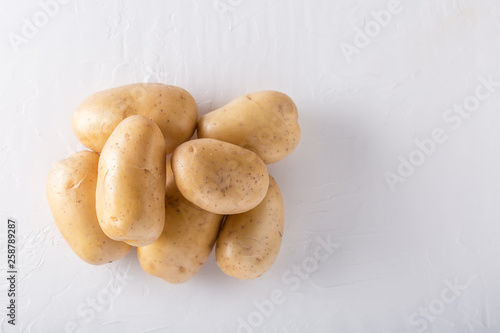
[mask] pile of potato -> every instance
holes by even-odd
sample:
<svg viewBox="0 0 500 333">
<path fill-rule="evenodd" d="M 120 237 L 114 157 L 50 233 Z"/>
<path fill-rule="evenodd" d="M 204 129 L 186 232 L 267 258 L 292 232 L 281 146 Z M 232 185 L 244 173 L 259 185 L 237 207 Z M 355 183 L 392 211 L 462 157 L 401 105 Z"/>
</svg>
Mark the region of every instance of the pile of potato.
<svg viewBox="0 0 500 333">
<path fill-rule="evenodd" d="M 218 265 L 226 274 L 241 279 L 251 279 L 260 276 L 270 268 L 279 253 L 283 231 L 284 217 L 283 201 L 278 185 L 268 172 L 265 164 L 277 162 L 290 154 L 301 140 L 296 106 L 287 95 L 274 91 L 262 91 L 243 96 L 214 111 L 207 113 L 198 120 L 198 109 L 194 98 L 184 89 L 169 85 L 148 83 L 127 85 L 95 93 L 82 102 L 73 115 L 72 124 L 77 138 L 92 151 L 80 151 L 55 164 L 49 172 L 46 188 L 49 205 L 58 228 L 69 245 L 82 260 L 95 265 L 112 262 L 125 256 L 133 246 L 137 248 L 138 261 L 146 272 L 172 283 L 182 283 L 193 277 L 205 262 L 216 242 L 216 257 Z M 198 138 L 190 141 L 196 129 Z"/>
</svg>

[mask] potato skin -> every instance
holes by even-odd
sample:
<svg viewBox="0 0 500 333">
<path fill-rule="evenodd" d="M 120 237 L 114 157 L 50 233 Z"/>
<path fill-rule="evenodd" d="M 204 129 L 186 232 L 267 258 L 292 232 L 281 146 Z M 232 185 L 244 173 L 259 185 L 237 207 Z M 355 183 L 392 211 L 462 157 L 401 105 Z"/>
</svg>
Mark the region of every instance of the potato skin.
<svg viewBox="0 0 500 333">
<path fill-rule="evenodd" d="M 135 115 L 125 119 L 115 129 L 103 148 L 99 162 L 96 195 L 96 210 L 98 219 L 102 229 L 110 238 L 123 241 L 134 246 L 143 246 L 153 243 L 160 235 L 163 229 L 165 217 L 165 169 L 166 157 L 164 140 L 161 132 L 154 122 L 143 116 Z"/>
<path fill-rule="evenodd" d="M 113 240 L 104 234 L 99 225 L 95 208 L 95 197 L 99 156 L 96 152 L 80 151 L 61 161 L 54 164 L 49 173 L 46 184 L 46 191 L 48 202 L 56 224 L 62 235 L 73 251 L 84 261 L 90 264 L 99 265 L 117 260 L 125 256 L 129 251 L 131 246 L 123 242 Z"/>
<path fill-rule="evenodd" d="M 216 241 L 223 215 L 214 214 L 203 210 L 184 198 L 176 186 L 169 161 L 167 165 L 167 175 L 165 215 L 165 225 L 161 236 L 153 243 L 147 246 L 137 248 L 138 259 L 143 269 L 149 274 L 161 278 L 170 283 L 184 283 L 193 277 L 200 269 L 208 257 Z"/>
<path fill-rule="evenodd" d="M 212 213 L 225 215 L 230 214 L 235 214 L 250 210 L 260 203 L 266 194 L 269 183 L 268 173 L 265 164 L 255 153 L 236 145 L 213 139 L 199 139 L 186 142 L 177 147 L 172 156 L 172 167 L 177 186 L 184 197 L 199 207 Z"/>
<path fill-rule="evenodd" d="M 167 154 L 172 152 L 179 144 L 189 139 L 194 133 L 198 117 L 198 109 L 194 98 L 185 90 L 179 87 L 155 83 L 138 83 L 112 88 L 98 92 L 88 97 L 79 105 L 74 114 L 72 120 L 73 129 L 80 142 L 93 151 L 100 152 L 109 136 L 122 120 L 132 115 L 142 115 L 154 121 L 161 131 L 164 137 Z"/>
<path fill-rule="evenodd" d="M 296 106 L 290 97 L 277 91 L 260 91 L 240 97 L 220 108 L 206 114 L 200 118 L 197 129 L 199 138 L 213 138 L 238 145 L 253 151 L 267 164 L 279 161 L 291 154 L 300 141 L 301 132 L 298 122 L 298 114 Z"/>
<path fill-rule="evenodd" d="M 216 246 L 216 257 L 218 265 L 225 274 L 240 279 L 251 279 L 256 278 L 268 271 L 278 255 L 281 244 L 284 225 L 284 209 L 280 190 L 274 179 L 270 175 L 269 189 L 263 201 L 255 208 L 245 213 L 227 216 L 219 235 Z"/>
</svg>

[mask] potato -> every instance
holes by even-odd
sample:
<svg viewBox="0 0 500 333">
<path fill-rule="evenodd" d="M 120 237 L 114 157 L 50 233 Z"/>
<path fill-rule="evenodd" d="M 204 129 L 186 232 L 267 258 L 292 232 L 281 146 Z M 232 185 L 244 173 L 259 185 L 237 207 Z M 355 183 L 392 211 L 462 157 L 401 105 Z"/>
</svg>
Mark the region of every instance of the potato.
<svg viewBox="0 0 500 333">
<path fill-rule="evenodd" d="M 122 86 L 98 92 L 90 96 L 79 105 L 72 118 L 73 129 L 80 142 L 93 151 L 100 152 L 112 132 L 123 119 L 132 115 L 142 115 L 154 121 L 164 136 L 167 154 L 172 152 L 179 144 L 190 139 L 194 132 L 198 118 L 198 112 L 197 105 L 193 97 L 185 90 L 181 88 L 164 84 L 150 83 L 141 83 Z"/>
<path fill-rule="evenodd" d="M 172 168 L 176 183 L 183 196 L 196 205 L 203 209 L 216 214 L 235 214 L 250 210 L 260 203 L 266 194 L 269 184 L 268 172 L 264 163 L 255 153 L 236 145 L 213 139 L 198 139 L 186 142 L 177 147 L 172 156 Z"/>
<path fill-rule="evenodd" d="M 171 283 L 184 283 L 193 277 L 200 269 L 208 257 L 216 240 L 223 215 L 214 214 L 203 210 L 184 198 L 176 186 L 172 172 L 170 162 L 167 166 L 166 202 L 165 209 L 165 225 L 162 233 L 158 240 L 147 246 L 137 248 L 138 259 L 143 269 L 149 274 L 160 278 Z"/>
<path fill-rule="evenodd" d="M 86 262 L 95 265 L 99 265 L 111 262 L 124 257 L 132 247 L 128 244 L 110 239 L 100 228 L 96 214 L 95 199 L 99 156 L 96 152 L 80 151 L 61 161 L 54 164 L 49 173 L 46 184 L 46 190 L 48 203 L 53 215 L 56 225 L 64 238 L 76 255 Z"/>
<path fill-rule="evenodd" d="M 165 165 L 166 161 L 165 144 L 162 133 L 154 122 L 143 116 L 135 115 L 127 118 L 118 125 L 111 135 L 103 148 L 99 162 L 96 195 L 96 209 L 99 222 L 104 232 L 112 239 L 123 241 L 134 246 L 143 246 L 153 243 L 160 235 L 163 229 L 165 217 L 165 180 L 166 176 Z"/>
<path fill-rule="evenodd" d="M 201 117 L 198 123 L 198 138 L 212 138 L 235 144 L 253 151 L 267 164 L 280 161 L 291 153 L 299 143 L 301 132 L 298 122 L 298 113 L 295 103 L 286 95 L 276 91 L 260 91 L 237 98 L 226 105 Z"/>
<path fill-rule="evenodd" d="M 255 208 L 245 213 L 227 216 L 217 240 L 216 249 L 216 257 L 218 265 L 225 274 L 240 279 L 252 279 L 260 276 L 270 269 L 278 254 L 281 244 L 284 225 L 284 209 L 280 190 L 274 179 L 270 175 L 269 189 L 263 201 Z"/>
</svg>

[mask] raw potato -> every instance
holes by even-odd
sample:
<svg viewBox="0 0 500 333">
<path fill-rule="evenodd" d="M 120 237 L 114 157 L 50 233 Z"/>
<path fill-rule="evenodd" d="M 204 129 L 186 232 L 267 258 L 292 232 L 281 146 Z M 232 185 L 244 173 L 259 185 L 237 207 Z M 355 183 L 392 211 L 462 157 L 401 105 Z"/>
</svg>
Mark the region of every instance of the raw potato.
<svg viewBox="0 0 500 333">
<path fill-rule="evenodd" d="M 101 229 L 97 219 L 95 207 L 95 197 L 99 156 L 96 152 L 80 151 L 61 161 L 54 164 L 49 173 L 46 185 L 46 191 L 49 205 L 58 228 L 65 240 L 76 254 L 85 262 L 95 265 L 99 265 L 111 262 L 124 257 L 132 247 L 128 244 L 110 239 Z"/>
<path fill-rule="evenodd" d="M 166 202 L 165 211 L 165 224 L 162 235 L 151 245 L 137 248 L 138 259 L 143 269 L 149 274 L 160 278 L 171 283 L 184 283 L 193 277 L 200 269 L 208 257 L 216 240 L 223 216 L 205 211 L 185 199 L 179 191 L 175 183 L 171 169 L 170 163 L 167 163 L 167 172 Z"/>
<path fill-rule="evenodd" d="M 240 279 L 251 279 L 256 278 L 268 271 L 278 255 L 281 244 L 284 225 L 284 211 L 282 198 L 278 185 L 270 175 L 269 189 L 264 199 L 256 208 L 244 213 L 227 217 L 218 237 L 216 248 L 216 257 L 218 265 L 225 274 Z"/>
<path fill-rule="evenodd" d="M 198 123 L 198 138 L 212 138 L 235 144 L 253 151 L 267 164 L 276 162 L 288 156 L 296 147 L 300 141 L 301 132 L 298 122 L 298 113 L 294 102 L 285 94 L 275 91 L 260 91 L 237 98 L 226 105 L 201 117 Z"/>
<path fill-rule="evenodd" d="M 124 119 L 132 115 L 142 115 L 154 121 L 161 131 L 164 137 L 167 154 L 172 152 L 176 146 L 189 139 L 193 135 L 198 118 L 198 112 L 197 105 L 193 97 L 185 90 L 179 87 L 154 83 L 141 83 L 122 86 L 97 92 L 83 101 L 74 113 L 72 120 L 73 129 L 80 142 L 93 151 L 100 152 L 108 138 L 119 123 Z"/>
<path fill-rule="evenodd" d="M 135 115 L 127 118 L 118 125 L 106 143 L 102 151 L 99 163 L 96 197 L 96 208 L 98 219 L 102 229 L 110 238 L 123 241 L 134 246 L 144 246 L 153 243 L 160 235 L 164 226 L 166 161 L 165 144 L 161 131 L 152 121 L 143 116 Z"/>
<path fill-rule="evenodd" d="M 266 194 L 269 184 L 269 177 L 265 164 L 255 153 L 236 145 L 213 139 L 198 139 L 184 143 L 176 148 L 172 156 L 172 169 L 178 188 L 185 198 L 201 208 L 210 212 L 223 215 L 240 213 L 250 210 L 259 204 Z"/>
</svg>

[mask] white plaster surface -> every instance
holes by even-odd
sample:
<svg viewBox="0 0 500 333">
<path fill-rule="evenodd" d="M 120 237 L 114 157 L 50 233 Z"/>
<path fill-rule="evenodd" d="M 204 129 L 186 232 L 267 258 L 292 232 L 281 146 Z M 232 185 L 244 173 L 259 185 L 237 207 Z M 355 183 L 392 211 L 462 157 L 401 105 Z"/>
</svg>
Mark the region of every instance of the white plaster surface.
<svg viewBox="0 0 500 333">
<path fill-rule="evenodd" d="M 491 333 L 500 331 L 500 3 L 496 0 L 417 0 L 273 1 L 255 0 L 163 1 L 1 0 L 0 13 L 0 332 L 188 332 Z M 160 82 L 184 87 L 195 97 L 202 115 L 241 95 L 258 90 L 275 89 L 290 95 L 298 106 L 303 138 L 293 154 L 268 168 L 281 187 L 286 208 L 286 223 L 281 252 L 271 270 L 259 279 L 241 282 L 225 275 L 218 269 L 213 253 L 196 277 L 182 285 L 171 285 L 142 271 L 134 251 L 120 261 L 96 268 L 77 259 L 56 228 L 45 198 L 45 180 L 51 164 L 83 148 L 71 129 L 71 114 L 86 96 L 100 90 L 134 82 Z M 8 324 L 7 218 L 17 222 L 17 247 L 16 326 Z M 313 253 L 319 253 L 324 260 L 316 263 Z"/>
</svg>

